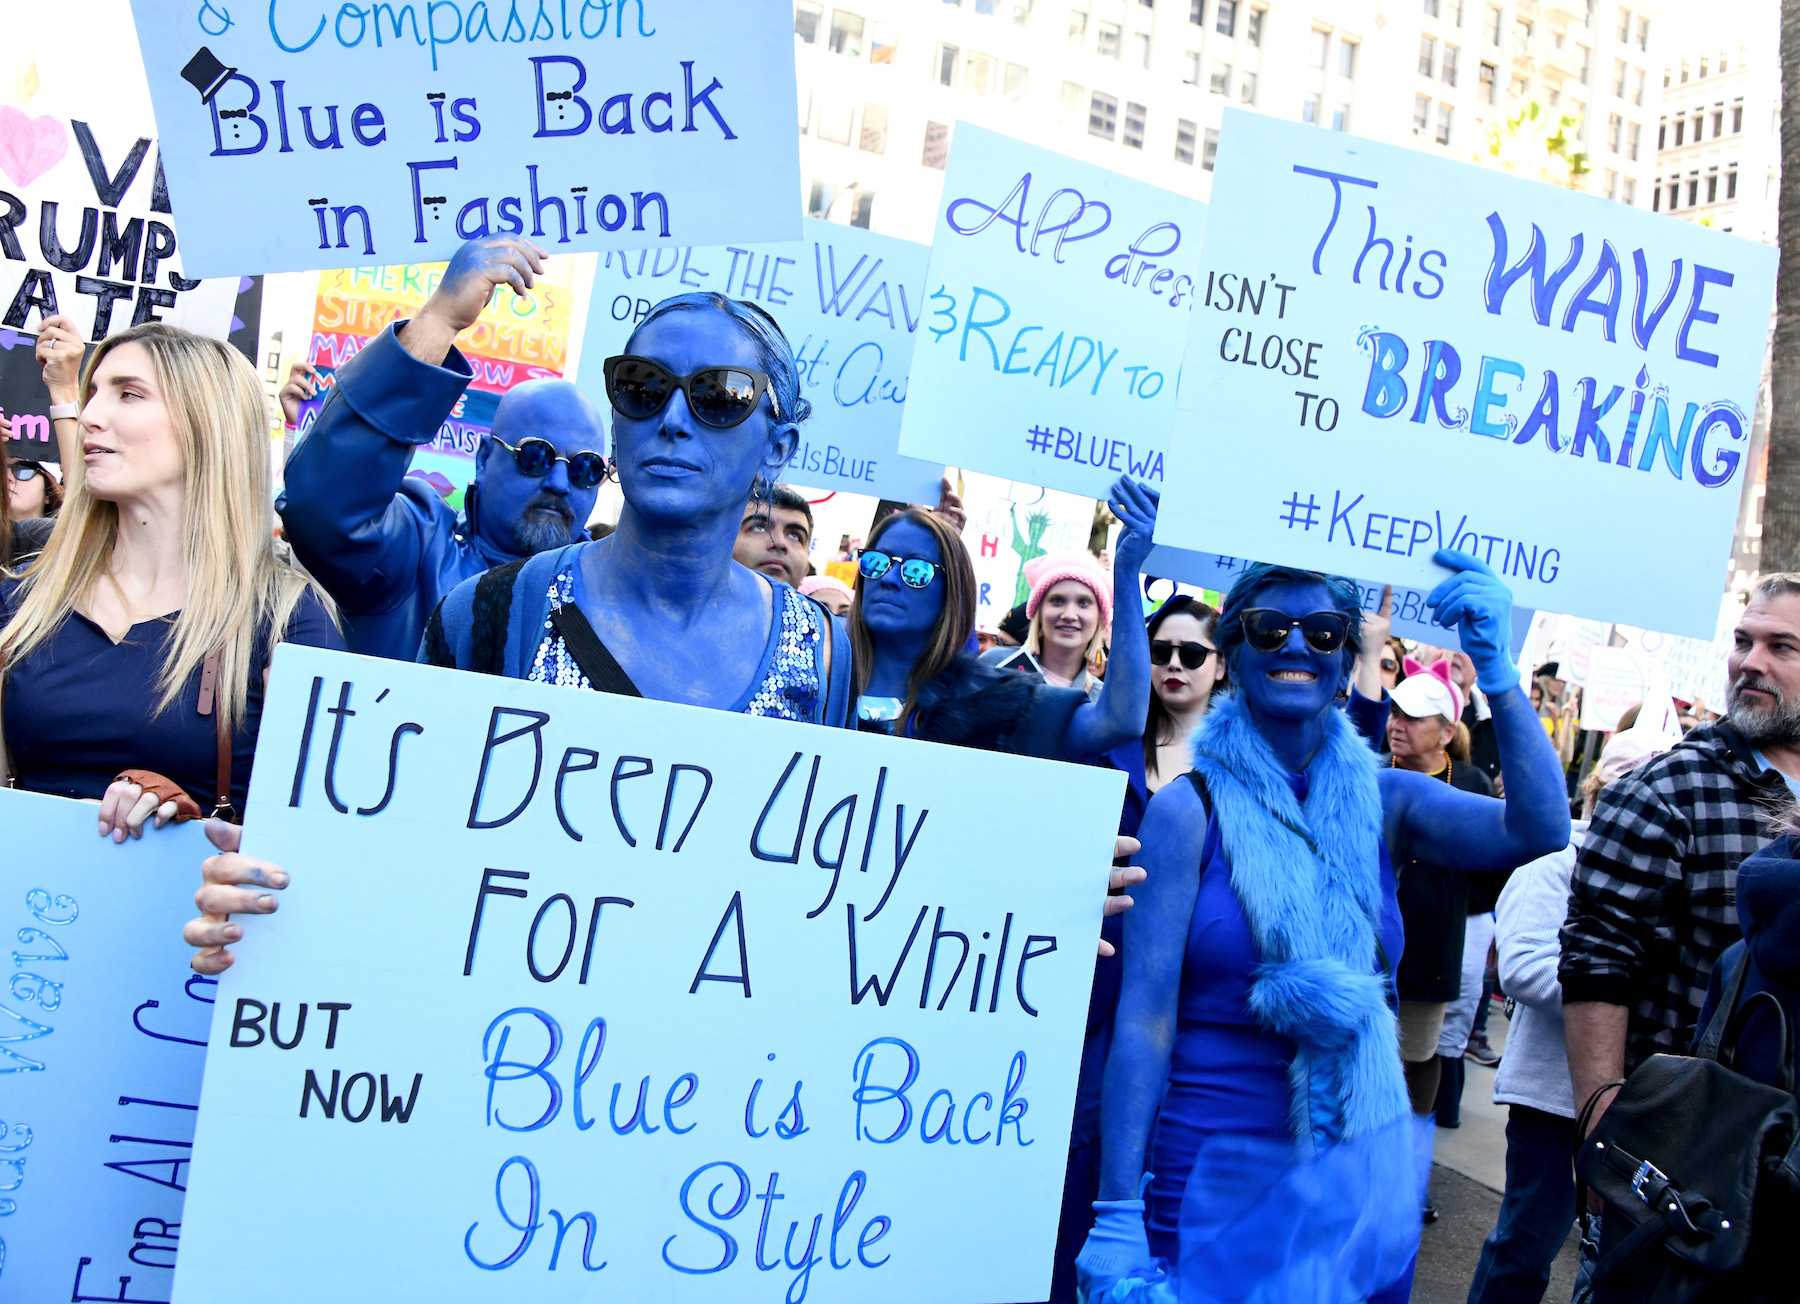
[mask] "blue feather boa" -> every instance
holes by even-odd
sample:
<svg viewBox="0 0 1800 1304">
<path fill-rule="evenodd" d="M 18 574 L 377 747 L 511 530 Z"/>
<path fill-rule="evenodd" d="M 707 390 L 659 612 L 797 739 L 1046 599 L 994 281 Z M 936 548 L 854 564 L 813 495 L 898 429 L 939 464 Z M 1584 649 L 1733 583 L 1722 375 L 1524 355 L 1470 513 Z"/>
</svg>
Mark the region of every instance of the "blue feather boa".
<svg viewBox="0 0 1800 1304">
<path fill-rule="evenodd" d="M 1192 762 L 1207 784 L 1231 871 L 1231 882 L 1263 959 L 1253 977 L 1249 1005 L 1262 1027 L 1293 1039 L 1300 1047 L 1290 1071 L 1292 1128 L 1296 1140 L 1307 1151 L 1335 1139 L 1370 1134 L 1409 1110 L 1394 1021 L 1377 961 L 1376 930 L 1381 912 L 1379 852 L 1383 816 L 1375 756 L 1341 711 L 1328 711 L 1325 744 L 1309 768 L 1305 805 L 1296 800 L 1283 767 L 1236 693 L 1216 700 L 1195 738 Z"/>
</svg>

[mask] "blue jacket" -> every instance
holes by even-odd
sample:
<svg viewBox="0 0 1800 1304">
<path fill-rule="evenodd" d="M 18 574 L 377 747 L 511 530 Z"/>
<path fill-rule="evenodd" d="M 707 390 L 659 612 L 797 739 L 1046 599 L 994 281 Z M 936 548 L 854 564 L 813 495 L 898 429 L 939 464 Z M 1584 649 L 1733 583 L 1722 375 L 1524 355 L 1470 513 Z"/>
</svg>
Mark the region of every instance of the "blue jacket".
<svg viewBox="0 0 1800 1304">
<path fill-rule="evenodd" d="M 1800 1027 L 1800 840 L 1787 833 L 1743 861 L 1736 870 L 1736 908 L 1744 939 L 1725 949 L 1712 969 L 1708 994 L 1698 1021 L 1696 1039 L 1703 1036 L 1736 969 L 1748 963 L 1738 1009 L 1756 992 L 1770 992 L 1783 1006 L 1791 1028 Z M 1779 1024 L 1764 1001 L 1746 1018 L 1738 1040 L 1738 1067 L 1747 1075 L 1764 1083 L 1774 1083 L 1778 1066 Z"/>
<path fill-rule="evenodd" d="M 396 339 L 397 323 L 372 340 L 337 373 L 312 426 L 297 442 L 285 468 L 285 489 L 276 503 L 296 557 L 338 603 L 350 652 L 410 661 L 417 653 L 426 620 L 442 598 L 464 580 L 519 557 L 488 546 L 476 533 L 470 514 L 478 510 L 476 486 L 470 485 L 465 513 L 454 512 L 427 482 L 407 475 L 415 448 L 434 439 L 473 376 L 468 363 L 453 347 L 442 366 L 432 366 L 409 355 Z"/>
</svg>

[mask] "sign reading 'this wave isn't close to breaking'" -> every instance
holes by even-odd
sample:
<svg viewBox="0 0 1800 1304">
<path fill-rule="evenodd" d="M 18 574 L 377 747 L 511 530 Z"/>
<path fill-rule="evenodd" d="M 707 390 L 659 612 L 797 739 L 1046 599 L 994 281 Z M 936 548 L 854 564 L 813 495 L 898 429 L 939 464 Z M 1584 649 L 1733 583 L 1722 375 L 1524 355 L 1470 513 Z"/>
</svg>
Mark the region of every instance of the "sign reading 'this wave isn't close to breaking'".
<svg viewBox="0 0 1800 1304">
<path fill-rule="evenodd" d="M 1440 546 L 1475 554 L 1504 576 L 1522 605 L 1704 637 L 1713 633 L 1720 580 L 1744 480 L 1777 260 L 1774 248 L 1550 185 L 1240 111 L 1226 113 L 1157 543 L 1245 555 L 1430 589 L 1445 573 L 1430 560 Z M 1230 493 L 1216 492 L 1221 469 L 1228 469 Z"/>
<path fill-rule="evenodd" d="M 1160 485 L 1185 336 L 1194 309 L 1204 203 L 962 122 L 957 124 L 928 270 L 926 312 L 911 372 L 901 451 L 1012 480 L 1100 498 L 1122 473 Z"/>
<path fill-rule="evenodd" d="M 179 1304 L 243 1298 L 247 1281 L 264 1304 L 325 1300 L 867 1302 L 1030 1300 L 1047 1295 L 1083 1034 L 1123 779 L 1099 770 L 286 646 L 278 651 L 260 736 L 244 847 L 292 871 L 279 914 L 244 920 L 246 935 L 219 988 L 174 1293 Z M 274 1193 L 306 1217 L 306 1234 L 246 1234 L 244 1216 Z"/>
<path fill-rule="evenodd" d="M 463 240 L 485 234 L 521 233 L 555 252 L 787 239 L 797 236 L 798 156 L 791 7 L 779 0 L 702 4 L 631 0 L 603 3 L 413 0 L 365 6 L 310 0 L 272 0 L 267 6 L 170 6 L 157 0 L 132 0 L 172 195 L 181 208 L 189 274 L 251 273 L 445 260 Z"/>
</svg>

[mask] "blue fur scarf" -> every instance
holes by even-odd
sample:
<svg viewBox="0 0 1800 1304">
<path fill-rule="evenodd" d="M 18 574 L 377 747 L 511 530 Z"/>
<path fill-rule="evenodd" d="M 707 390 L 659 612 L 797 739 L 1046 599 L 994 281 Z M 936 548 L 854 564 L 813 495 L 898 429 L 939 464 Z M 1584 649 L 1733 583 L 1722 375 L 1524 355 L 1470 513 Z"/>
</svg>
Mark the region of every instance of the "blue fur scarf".
<svg viewBox="0 0 1800 1304">
<path fill-rule="evenodd" d="M 1290 1071 L 1293 1135 L 1304 1147 L 1325 1139 L 1370 1134 L 1409 1110 L 1396 1029 L 1377 964 L 1376 931 L 1381 911 L 1379 854 L 1383 814 L 1375 756 L 1341 711 L 1329 710 L 1324 746 L 1309 768 L 1306 804 L 1296 801 L 1284 769 L 1236 693 L 1216 700 L 1195 738 L 1193 763 L 1207 784 L 1231 871 L 1231 883 L 1262 957 L 1252 981 L 1249 1008 L 1265 1028 L 1293 1039 L 1300 1047 Z"/>
</svg>

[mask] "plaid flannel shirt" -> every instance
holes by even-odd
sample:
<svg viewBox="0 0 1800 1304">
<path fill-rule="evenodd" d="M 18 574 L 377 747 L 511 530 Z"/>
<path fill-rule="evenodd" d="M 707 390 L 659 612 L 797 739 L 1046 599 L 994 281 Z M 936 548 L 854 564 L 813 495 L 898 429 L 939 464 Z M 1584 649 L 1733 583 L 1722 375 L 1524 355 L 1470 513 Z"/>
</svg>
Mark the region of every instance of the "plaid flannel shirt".
<svg viewBox="0 0 1800 1304">
<path fill-rule="evenodd" d="M 1693 729 L 1678 745 L 1602 789 L 1573 873 L 1567 919 L 1561 931 L 1559 973 L 1565 1002 L 1594 1001 L 1625 1006 L 1629 1012 L 1625 1072 L 1657 1052 L 1688 1054 L 1714 961 L 1740 934 L 1735 911 L 1735 880 L 1738 863 L 1773 839 L 1771 815 L 1790 799 L 1781 774 L 1760 768 L 1749 745 L 1726 720 Z"/>
</svg>

